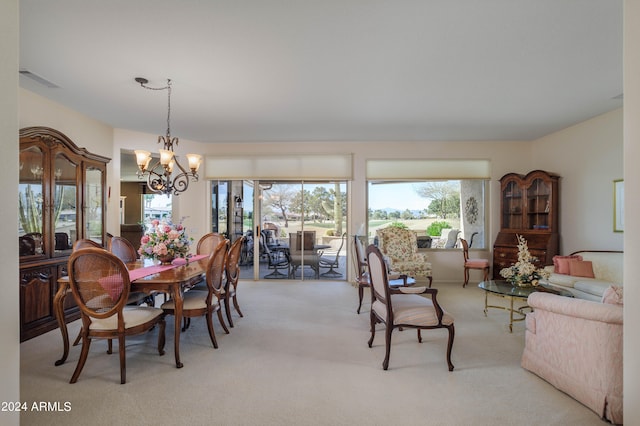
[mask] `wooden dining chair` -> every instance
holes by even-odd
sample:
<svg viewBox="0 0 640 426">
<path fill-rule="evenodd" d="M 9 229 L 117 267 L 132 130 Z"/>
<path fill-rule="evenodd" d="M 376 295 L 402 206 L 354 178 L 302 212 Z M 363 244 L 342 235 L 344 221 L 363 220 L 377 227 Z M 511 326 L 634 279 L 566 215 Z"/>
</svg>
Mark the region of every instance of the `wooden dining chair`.
<svg viewBox="0 0 640 426">
<path fill-rule="evenodd" d="M 210 338 L 214 348 L 219 348 L 215 335 L 212 318 L 213 313 L 217 313 L 218 318 L 225 332 L 229 335 L 229 331 L 225 323 L 222 315 L 221 306 L 224 296 L 223 277 L 225 264 L 227 256 L 227 239 L 219 243 L 208 260 L 206 271 L 206 277 L 207 291 L 189 290 L 184 294 L 182 315 L 187 321 L 186 325 L 183 329 L 184 332 L 189 326 L 190 319 L 196 317 L 205 316 Z M 162 308 L 167 315 L 175 315 L 175 302 L 173 298 L 162 304 Z"/>
<path fill-rule="evenodd" d="M 133 262 L 137 260 L 138 254 L 135 248 L 132 243 L 128 240 L 122 237 L 118 236 L 113 236 L 108 243 L 108 250 L 120 259 L 125 263 Z"/>
<path fill-rule="evenodd" d="M 132 243 L 128 240 L 119 236 L 112 236 L 108 243 L 108 250 L 125 263 L 135 262 L 138 258 L 138 254 Z M 148 294 L 141 292 L 131 292 L 130 295 L 128 304 L 137 304 L 146 303 L 148 306 L 155 307 L 155 294 Z"/>
<path fill-rule="evenodd" d="M 209 254 L 213 253 L 215 249 L 221 241 L 226 240 L 225 236 L 219 233 L 212 232 L 207 234 L 206 234 L 199 239 L 196 250 L 198 255 L 205 254 Z"/>
<path fill-rule="evenodd" d="M 148 332 L 158 325 L 158 353 L 164 355 L 165 333 L 165 322 L 162 309 L 145 306 L 127 306 L 130 288 L 129 272 L 123 262 L 110 252 L 99 248 L 83 248 L 73 252 L 68 261 L 69 283 L 74 298 L 80 310 L 82 322 L 82 348 L 79 361 L 69 383 L 76 382 L 87 360 L 92 339 L 118 339 L 120 366 L 121 385 L 126 382 L 126 352 L 125 337 Z"/>
<path fill-rule="evenodd" d="M 72 250 L 75 251 L 79 249 L 86 248 L 103 248 L 100 244 L 92 240 L 88 239 L 79 239 L 74 242 L 72 246 Z"/>
<path fill-rule="evenodd" d="M 206 234 L 199 239 L 196 248 L 197 255 L 204 255 L 202 254 L 212 255 L 219 243 L 225 240 L 228 248 L 229 241 L 224 235 L 216 232 L 213 232 Z M 192 288 L 194 290 L 207 291 L 208 289 L 205 276 L 204 274 L 201 279 L 196 282 Z M 189 327 L 189 320 L 185 317 L 183 330 Z"/>
<path fill-rule="evenodd" d="M 490 268 L 490 264 L 487 259 L 473 258 L 469 258 L 469 246 L 466 240 L 461 238 L 460 241 L 462 246 L 464 261 L 464 278 L 463 289 L 468 284 L 469 278 L 469 271 L 473 269 L 480 270 L 484 270 L 483 281 L 487 281 L 489 277 Z"/>
<path fill-rule="evenodd" d="M 237 299 L 237 288 L 240 272 L 239 263 L 242 246 L 244 242 L 244 237 L 239 238 L 230 246 L 226 262 L 225 271 L 226 280 L 225 285 L 224 302 L 227 319 L 230 327 L 234 327 L 231 314 L 230 304 L 232 303 L 239 316 L 243 318 L 243 314 L 240 309 Z"/>
</svg>

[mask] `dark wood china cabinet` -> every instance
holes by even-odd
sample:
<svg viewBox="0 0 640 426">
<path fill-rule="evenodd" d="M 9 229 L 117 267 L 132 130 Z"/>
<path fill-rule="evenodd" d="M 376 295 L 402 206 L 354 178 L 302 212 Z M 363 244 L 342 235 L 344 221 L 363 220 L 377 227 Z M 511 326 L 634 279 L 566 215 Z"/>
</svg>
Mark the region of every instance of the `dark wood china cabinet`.
<svg viewBox="0 0 640 426">
<path fill-rule="evenodd" d="M 106 196 L 106 165 L 111 159 L 90 153 L 85 148 L 80 148 L 65 135 L 54 129 L 43 127 L 28 127 L 20 130 L 19 189 L 19 210 L 18 214 L 20 274 L 20 340 L 24 341 L 57 327 L 53 304 L 58 278 L 67 274 L 67 262 L 74 242 L 79 239 L 88 238 L 102 245 L 105 240 Z M 65 315 L 67 322 L 79 318 L 79 311 L 71 297 L 65 299 Z"/>
<path fill-rule="evenodd" d="M 559 176 L 554 174 L 539 170 L 535 170 L 525 175 L 513 173 L 506 174 L 500 179 L 501 187 L 501 228 L 494 244 L 493 253 L 493 279 L 501 279 L 500 270 L 517 262 L 518 258 L 517 235 L 522 235 L 526 240 L 531 255 L 538 258 L 537 264 L 541 267 L 552 263 L 552 259 L 559 251 L 558 209 L 559 203 Z"/>
</svg>

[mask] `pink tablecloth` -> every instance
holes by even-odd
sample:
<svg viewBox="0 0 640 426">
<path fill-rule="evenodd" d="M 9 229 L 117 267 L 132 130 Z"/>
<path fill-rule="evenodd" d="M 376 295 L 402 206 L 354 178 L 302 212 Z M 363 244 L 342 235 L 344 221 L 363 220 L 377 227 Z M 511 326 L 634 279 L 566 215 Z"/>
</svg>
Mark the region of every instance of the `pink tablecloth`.
<svg viewBox="0 0 640 426">
<path fill-rule="evenodd" d="M 155 265 L 136 269 L 129 271 L 130 280 L 134 281 L 143 277 L 157 273 L 180 266 L 184 265 L 187 263 L 186 259 L 178 258 L 173 261 L 171 265 Z M 206 255 L 200 255 L 192 256 L 189 260 L 189 262 L 194 262 L 209 256 L 205 254 Z"/>
</svg>

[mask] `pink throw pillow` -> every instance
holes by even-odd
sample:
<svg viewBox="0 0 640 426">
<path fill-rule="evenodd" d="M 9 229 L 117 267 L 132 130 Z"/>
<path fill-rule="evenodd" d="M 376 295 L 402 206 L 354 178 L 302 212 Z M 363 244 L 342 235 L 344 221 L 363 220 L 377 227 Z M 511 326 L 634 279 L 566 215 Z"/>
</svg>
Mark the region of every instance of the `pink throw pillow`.
<svg viewBox="0 0 640 426">
<path fill-rule="evenodd" d="M 573 276 L 581 277 L 594 278 L 592 262 L 590 261 L 573 260 L 569 262 L 569 274 Z"/>
<path fill-rule="evenodd" d="M 623 305 L 623 291 L 622 287 L 618 286 L 614 286 L 612 285 L 607 288 L 604 292 L 602 298 L 602 303 L 612 304 Z"/>
<path fill-rule="evenodd" d="M 582 256 L 578 255 L 571 255 L 567 256 L 554 256 L 553 258 L 554 268 L 554 272 L 560 274 L 569 274 L 569 262 L 572 260 L 583 260 Z"/>
</svg>

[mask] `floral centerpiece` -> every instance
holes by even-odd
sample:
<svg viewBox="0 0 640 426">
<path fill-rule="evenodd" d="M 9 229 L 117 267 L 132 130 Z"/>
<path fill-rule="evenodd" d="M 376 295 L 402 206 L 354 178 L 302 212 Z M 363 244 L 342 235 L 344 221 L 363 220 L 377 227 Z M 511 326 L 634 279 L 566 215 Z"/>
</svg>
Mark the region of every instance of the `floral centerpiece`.
<svg viewBox="0 0 640 426">
<path fill-rule="evenodd" d="M 500 275 L 515 286 L 525 287 L 538 285 L 540 279 L 549 277 L 549 273 L 543 269 L 536 268 L 534 264 L 537 258 L 531 255 L 529 251 L 526 239 L 520 235 L 516 235 L 518 242 L 518 261 L 513 265 L 500 271 Z"/>
<path fill-rule="evenodd" d="M 169 263 L 177 257 L 182 258 L 188 257 L 189 249 L 191 243 L 193 239 L 188 237 L 181 219 L 178 223 L 174 223 L 170 217 L 166 217 L 161 220 L 152 220 L 147 232 L 141 237 L 140 246 L 138 253 L 143 257 L 161 261 L 161 263 Z"/>
</svg>

